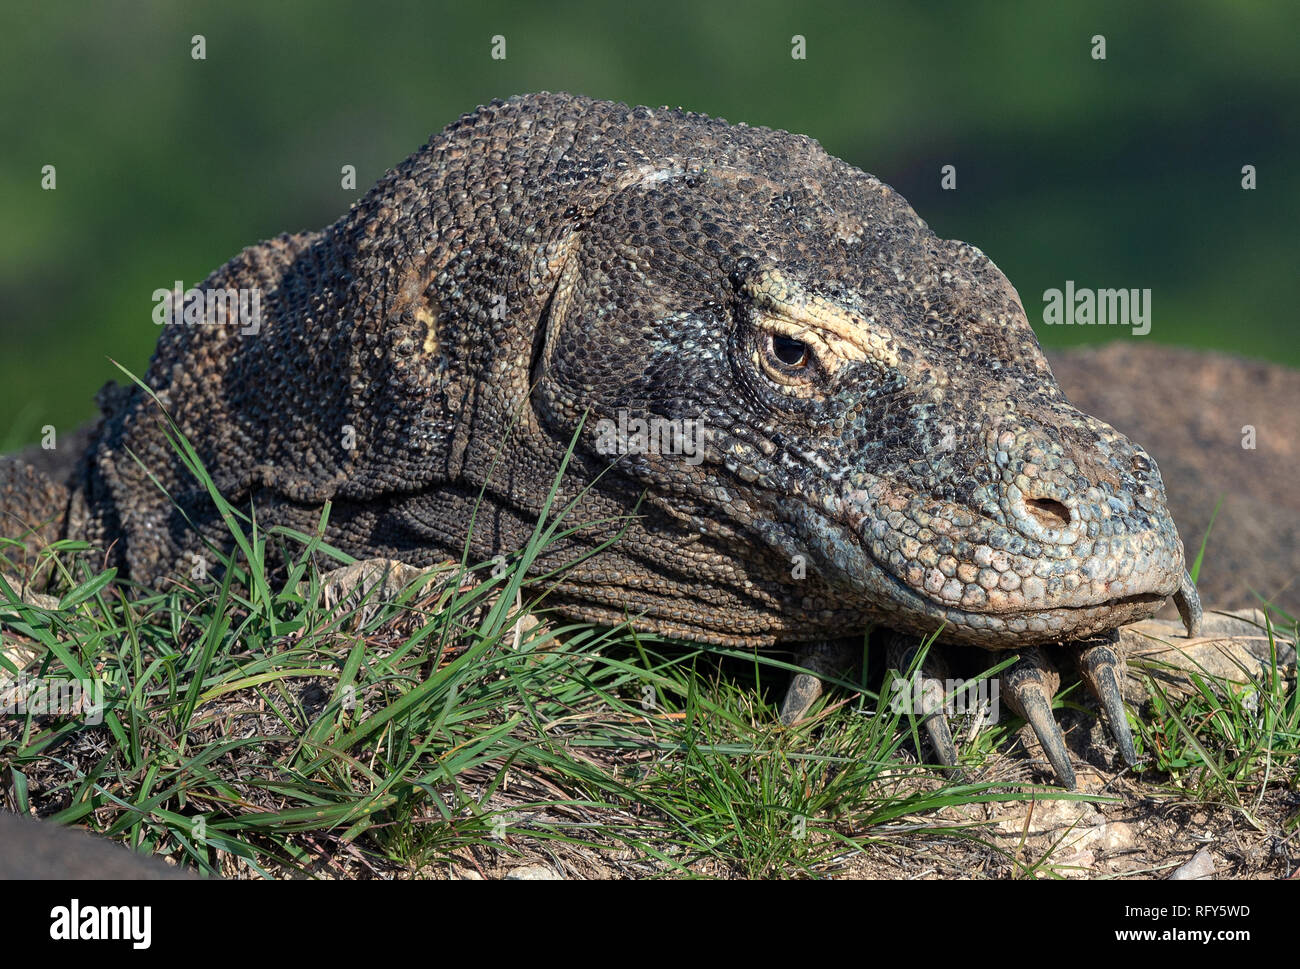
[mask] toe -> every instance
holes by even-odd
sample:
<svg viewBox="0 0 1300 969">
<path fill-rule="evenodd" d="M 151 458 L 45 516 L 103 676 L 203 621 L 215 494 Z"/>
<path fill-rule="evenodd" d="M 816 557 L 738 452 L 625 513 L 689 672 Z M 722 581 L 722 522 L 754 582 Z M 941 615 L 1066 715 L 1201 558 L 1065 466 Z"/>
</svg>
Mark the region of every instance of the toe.
<svg viewBox="0 0 1300 969">
<path fill-rule="evenodd" d="M 1001 680 L 1003 694 L 1012 710 L 1025 719 L 1030 725 L 1043 748 L 1061 784 L 1069 790 L 1076 790 L 1076 780 L 1062 731 L 1051 711 L 1052 698 L 1060 684 L 1060 677 L 1039 649 L 1027 649 L 1021 652 L 1019 660 L 1002 673 Z"/>
<path fill-rule="evenodd" d="M 1104 710 L 1124 762 L 1130 767 L 1136 767 L 1137 759 L 1132 736 L 1127 719 L 1121 688 L 1123 669 L 1122 657 L 1118 649 L 1118 634 L 1098 642 L 1092 641 L 1079 644 L 1080 648 L 1077 658 L 1081 678 L 1096 696 Z"/>
</svg>

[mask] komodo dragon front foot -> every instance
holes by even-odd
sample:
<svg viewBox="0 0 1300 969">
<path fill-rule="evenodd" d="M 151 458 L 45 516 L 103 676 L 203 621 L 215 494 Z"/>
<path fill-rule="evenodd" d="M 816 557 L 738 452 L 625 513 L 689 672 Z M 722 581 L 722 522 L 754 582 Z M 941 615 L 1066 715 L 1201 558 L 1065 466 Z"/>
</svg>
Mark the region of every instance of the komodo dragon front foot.
<svg viewBox="0 0 1300 969">
<path fill-rule="evenodd" d="M 1018 659 L 999 676 L 999 692 L 1010 708 L 1030 725 L 1061 785 L 1073 791 L 1078 785 L 1062 730 L 1052 713 L 1052 702 L 1062 679 L 1048 654 L 1067 657 L 1102 707 L 1125 765 L 1136 767 L 1137 757 L 1121 691 L 1125 665 L 1119 645 L 1119 630 L 1115 630 L 1053 648 L 1031 647 L 1019 651 Z M 939 763 L 952 769 L 958 762 L 957 750 L 944 710 L 952 681 L 944 648 L 932 649 L 915 669 L 917 710 Z M 852 652 L 825 642 L 806 647 L 797 660 L 807 671 L 793 677 L 781 707 L 780 720 L 788 726 L 803 718 L 824 689 L 824 680 L 843 676 L 851 662 Z M 1201 635 L 1203 610 L 1192 580 L 1186 574 L 1173 598 L 1190 638 Z M 888 631 L 886 646 L 889 667 L 902 675 L 913 668 L 918 644 L 915 638 Z"/>
</svg>

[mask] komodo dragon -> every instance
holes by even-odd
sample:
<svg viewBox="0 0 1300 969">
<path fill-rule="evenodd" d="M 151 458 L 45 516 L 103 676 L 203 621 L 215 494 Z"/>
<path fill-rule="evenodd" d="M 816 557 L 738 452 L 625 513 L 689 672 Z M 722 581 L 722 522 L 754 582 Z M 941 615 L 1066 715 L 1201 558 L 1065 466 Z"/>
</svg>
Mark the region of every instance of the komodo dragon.
<svg viewBox="0 0 1300 969">
<path fill-rule="evenodd" d="M 652 110 L 554 93 L 497 101 L 461 118 L 383 178 L 333 226 L 252 245 L 212 274 L 199 289 L 257 291 L 262 312 L 254 327 L 224 304 L 198 323 L 164 326 L 146 380 L 232 503 L 255 509 L 259 523 L 313 531 L 330 501 L 328 540 L 354 555 L 426 566 L 469 549 L 480 560 L 517 553 L 532 532 L 553 479 L 574 523 L 592 523 L 549 548 L 533 565 L 539 573 L 570 564 L 550 599 L 566 615 L 718 644 L 803 646 L 805 662 L 821 672 L 826 640 L 860 636 L 873 623 L 912 638 L 942 629 L 941 643 L 1021 651 L 1001 694 L 1034 726 L 1062 783 L 1074 786 L 1071 764 L 1049 706 L 1059 679 L 1040 644 L 1082 665 L 1129 763 L 1135 758 L 1117 682 L 1116 627 L 1150 616 L 1173 594 L 1190 632 L 1201 612 L 1155 461 L 1137 444 L 1070 405 L 1057 386 L 1012 285 L 977 247 L 937 238 L 897 193 L 804 137 L 666 108 Z M 158 407 L 143 391 L 110 387 L 101 396 L 103 417 L 75 474 L 61 481 L 15 458 L 0 463 L 0 516 L 9 535 L 89 540 L 130 578 L 155 586 L 189 571 L 202 537 L 229 548 L 227 527 L 168 442 Z M 820 690 L 816 676 L 794 678 L 781 717 L 799 718 Z M 940 715 L 927 720 L 940 759 L 954 764 L 956 750 Z"/>
</svg>

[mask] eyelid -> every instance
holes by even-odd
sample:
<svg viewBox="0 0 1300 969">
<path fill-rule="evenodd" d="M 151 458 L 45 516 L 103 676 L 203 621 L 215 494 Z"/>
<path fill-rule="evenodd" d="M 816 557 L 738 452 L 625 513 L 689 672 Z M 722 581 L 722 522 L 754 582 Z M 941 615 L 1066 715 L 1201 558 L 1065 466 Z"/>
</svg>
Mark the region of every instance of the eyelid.
<svg viewBox="0 0 1300 969">
<path fill-rule="evenodd" d="M 799 342 L 806 346 L 813 360 L 830 362 L 834 355 L 821 334 L 813 327 L 784 315 L 779 315 L 760 310 L 754 317 L 753 323 L 757 333 L 766 341 L 778 337 Z"/>
<path fill-rule="evenodd" d="M 743 287 L 751 300 L 754 324 L 760 328 L 807 343 L 813 350 L 819 362 L 829 371 L 838 370 L 841 365 L 873 359 L 884 368 L 896 368 L 899 364 L 897 346 L 886 330 L 882 331 L 856 312 L 838 302 L 809 291 L 779 270 L 769 269 L 753 275 Z"/>
</svg>

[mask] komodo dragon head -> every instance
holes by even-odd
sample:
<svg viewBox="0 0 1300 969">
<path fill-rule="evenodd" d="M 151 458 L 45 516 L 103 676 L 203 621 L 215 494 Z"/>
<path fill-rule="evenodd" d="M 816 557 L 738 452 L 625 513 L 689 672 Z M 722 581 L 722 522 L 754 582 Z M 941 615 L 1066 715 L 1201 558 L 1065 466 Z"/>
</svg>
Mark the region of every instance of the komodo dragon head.
<svg viewBox="0 0 1300 969">
<path fill-rule="evenodd" d="M 984 253 L 969 244 L 939 239 L 896 192 L 803 137 L 672 112 L 589 104 L 580 132 L 593 127 L 606 135 L 594 148 L 621 162 L 593 194 L 560 248 L 531 371 L 534 417 L 559 445 L 584 418 L 578 449 L 594 464 L 615 462 L 610 474 L 646 490 L 651 536 L 671 529 L 677 546 L 646 557 L 645 572 L 676 580 L 658 597 L 653 582 L 635 582 L 635 609 L 698 638 L 728 638 L 738 631 L 731 601 L 711 604 L 700 585 L 730 585 L 780 639 L 858 628 L 871 621 L 999 649 L 1080 637 L 1152 615 L 1184 580 L 1184 555 L 1157 466 L 1147 452 L 1108 425 L 1073 408 L 1058 387 L 1013 286 Z"/>
</svg>

